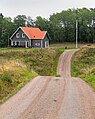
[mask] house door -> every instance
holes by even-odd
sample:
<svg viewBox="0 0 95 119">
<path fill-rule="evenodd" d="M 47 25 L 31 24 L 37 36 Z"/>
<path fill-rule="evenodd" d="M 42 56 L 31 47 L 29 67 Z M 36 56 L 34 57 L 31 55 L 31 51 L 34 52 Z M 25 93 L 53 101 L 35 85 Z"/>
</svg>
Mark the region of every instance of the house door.
<svg viewBox="0 0 95 119">
<path fill-rule="evenodd" d="M 47 41 L 45 41 L 45 48 L 48 47 L 49 47 L 49 42 Z"/>
<path fill-rule="evenodd" d="M 17 48 L 19 46 L 19 42 L 17 42 Z"/>
<path fill-rule="evenodd" d="M 27 42 L 27 47 L 29 47 L 29 42 Z"/>
</svg>

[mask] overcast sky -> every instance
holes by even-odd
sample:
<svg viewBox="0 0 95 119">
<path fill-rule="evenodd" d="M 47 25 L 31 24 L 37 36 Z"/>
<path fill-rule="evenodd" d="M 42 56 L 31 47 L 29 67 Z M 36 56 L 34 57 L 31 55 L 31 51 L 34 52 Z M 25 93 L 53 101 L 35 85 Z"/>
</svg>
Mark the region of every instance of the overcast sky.
<svg viewBox="0 0 95 119">
<path fill-rule="evenodd" d="M 95 0 L 0 0 L 0 13 L 4 13 L 2 14 L 6 17 L 10 17 L 9 16 L 13 18 L 14 17 L 18 15 L 22 15 L 31 16 L 33 18 L 35 18 L 37 16 L 41 16 L 47 18 L 49 18 L 49 15 L 52 15 L 53 13 L 60 12 L 63 10 L 65 10 L 69 8 L 80 8 L 84 7 L 91 8 L 95 8 Z"/>
</svg>

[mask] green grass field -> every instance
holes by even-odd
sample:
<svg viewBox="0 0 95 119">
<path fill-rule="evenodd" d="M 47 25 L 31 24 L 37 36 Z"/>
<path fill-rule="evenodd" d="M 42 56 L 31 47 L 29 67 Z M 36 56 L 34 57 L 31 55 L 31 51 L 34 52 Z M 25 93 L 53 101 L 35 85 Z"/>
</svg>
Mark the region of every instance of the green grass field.
<svg viewBox="0 0 95 119">
<path fill-rule="evenodd" d="M 95 91 L 95 47 L 85 47 L 81 48 L 78 52 L 76 52 L 72 60 L 72 76 L 75 77 L 79 77 L 83 79 L 88 83 L 89 83 L 89 84 Z"/>
</svg>

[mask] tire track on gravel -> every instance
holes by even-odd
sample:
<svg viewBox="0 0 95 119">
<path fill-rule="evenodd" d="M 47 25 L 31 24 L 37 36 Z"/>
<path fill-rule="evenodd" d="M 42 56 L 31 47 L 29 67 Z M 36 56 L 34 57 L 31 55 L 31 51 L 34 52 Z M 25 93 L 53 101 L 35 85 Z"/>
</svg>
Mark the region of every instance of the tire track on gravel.
<svg viewBox="0 0 95 119">
<path fill-rule="evenodd" d="M 5 103 L 0 106 L 0 119 L 95 119 L 95 94 L 89 86 L 83 81 L 79 78 L 72 78 L 71 75 L 71 59 L 76 50 L 67 50 L 60 56 L 58 64 L 57 73 L 58 75 L 59 73 L 61 77 L 45 76 L 41 76 L 37 77 L 31 81 L 14 96 L 11 98 Z"/>
<path fill-rule="evenodd" d="M 50 77 L 38 76 L 40 77 L 35 78 L 34 80 L 30 82 L 23 88 L 18 92 L 20 93 L 18 93 L 7 101 L 7 102 L 0 106 L 0 119 L 17 119 L 17 118 L 21 113 L 22 112 L 29 106 L 30 102 L 34 102 L 32 101 L 36 100 L 37 96 L 41 96 L 44 91 L 46 88 L 50 80 Z"/>
<path fill-rule="evenodd" d="M 60 110 L 56 118 L 54 119 L 95 119 L 95 94 L 90 87 L 91 86 L 88 86 L 85 82 L 78 78 L 72 78 L 71 75 L 71 58 L 75 51 L 76 50 L 67 50 L 69 51 L 65 51 L 63 61 L 64 59 L 63 64 L 63 75 L 65 82 L 66 80 L 66 84 L 67 84 L 65 89 L 63 102 L 61 106 Z"/>
<path fill-rule="evenodd" d="M 65 85 L 64 80 L 62 80 L 62 82 L 54 77 L 53 76 L 50 82 L 47 87 L 47 88 L 43 94 L 42 97 L 38 98 L 38 103 L 37 101 L 35 105 L 34 103 L 34 107 L 32 104 L 32 106 L 30 105 L 28 109 L 27 107 L 27 109 L 23 114 L 23 116 L 21 116 L 17 119 L 27 119 L 25 118 L 29 119 L 33 118 L 31 119 L 54 119 L 52 118 L 56 117 L 57 114 L 59 109 L 60 109 L 64 95 Z M 63 96 L 62 94 L 63 93 Z"/>
</svg>

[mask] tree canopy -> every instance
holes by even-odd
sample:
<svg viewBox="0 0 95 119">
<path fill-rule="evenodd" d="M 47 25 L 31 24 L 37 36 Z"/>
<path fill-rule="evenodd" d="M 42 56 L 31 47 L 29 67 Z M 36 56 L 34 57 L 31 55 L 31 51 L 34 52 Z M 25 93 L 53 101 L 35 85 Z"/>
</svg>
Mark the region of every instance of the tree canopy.
<svg viewBox="0 0 95 119">
<path fill-rule="evenodd" d="M 0 47 L 4 47 L 8 46 L 8 40 L 9 38 L 17 28 L 21 26 L 38 27 L 42 30 L 44 30 L 48 31 L 49 35 L 50 36 L 52 40 L 50 42 L 54 43 L 61 42 L 75 42 L 76 30 L 76 20 L 78 20 L 78 42 L 82 42 L 89 43 L 95 42 L 95 8 L 89 8 L 91 9 L 83 8 L 81 9 L 73 9 L 63 10 L 63 11 L 59 13 L 55 13 L 48 18 L 50 19 L 42 18 L 41 16 L 37 16 L 35 20 L 33 20 L 29 15 L 28 17 L 25 15 L 20 15 L 16 16 L 13 20 L 9 17 L 9 18 L 4 17 L 1 13 L 0 16 Z"/>
</svg>

